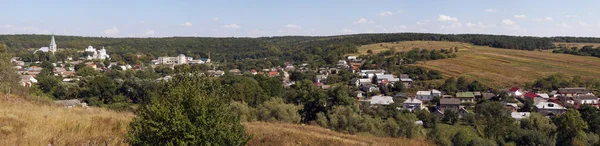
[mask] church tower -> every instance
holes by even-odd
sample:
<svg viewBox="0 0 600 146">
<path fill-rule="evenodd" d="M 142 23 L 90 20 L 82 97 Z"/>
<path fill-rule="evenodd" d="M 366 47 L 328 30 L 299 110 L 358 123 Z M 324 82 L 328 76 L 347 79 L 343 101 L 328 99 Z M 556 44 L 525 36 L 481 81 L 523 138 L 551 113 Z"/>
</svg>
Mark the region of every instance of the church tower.
<svg viewBox="0 0 600 146">
<path fill-rule="evenodd" d="M 49 43 L 48 51 L 53 53 L 54 54 L 57 50 L 57 44 L 56 46 L 54 35 L 52 35 L 51 41 L 50 45 Z"/>
</svg>

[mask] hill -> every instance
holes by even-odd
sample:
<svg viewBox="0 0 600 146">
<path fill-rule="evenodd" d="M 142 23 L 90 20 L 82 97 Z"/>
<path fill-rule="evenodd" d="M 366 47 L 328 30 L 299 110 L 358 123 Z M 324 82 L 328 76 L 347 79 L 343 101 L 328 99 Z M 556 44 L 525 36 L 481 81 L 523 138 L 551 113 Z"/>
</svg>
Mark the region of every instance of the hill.
<svg viewBox="0 0 600 146">
<path fill-rule="evenodd" d="M 10 97 L 6 98 L 5 95 L 0 95 L 0 145 L 46 145 L 50 144 L 57 145 L 128 145 L 125 137 L 127 133 L 129 121 L 136 115 L 126 112 L 117 112 L 95 107 L 81 108 L 83 107 L 67 108 L 43 102 L 34 102 L 20 98 L 14 97 Z M 428 141 L 422 140 L 414 140 L 403 138 L 383 138 L 367 136 L 360 136 L 337 133 L 317 126 L 306 126 L 291 124 L 278 124 L 259 122 L 244 123 L 248 133 L 252 135 L 252 139 L 247 145 L 362 145 L 432 145 Z"/>
<path fill-rule="evenodd" d="M 446 76 L 464 76 L 471 79 L 475 79 L 493 87 L 507 87 L 515 85 L 520 85 L 551 74 L 560 73 L 570 77 L 575 75 L 579 75 L 584 79 L 593 79 L 600 75 L 600 59 L 593 57 L 551 53 L 544 51 L 529 51 L 506 49 L 502 49 L 456 42 L 417 41 L 409 41 L 391 44 L 383 42 L 383 46 L 405 46 L 405 48 L 414 48 L 411 46 L 416 46 L 426 48 L 438 48 L 446 46 L 448 48 L 458 46 L 459 50 L 456 58 L 437 60 L 424 62 L 420 62 L 415 66 L 419 66 L 440 71 Z M 372 46 L 367 45 L 359 48 L 363 49 L 372 48 Z"/>
</svg>

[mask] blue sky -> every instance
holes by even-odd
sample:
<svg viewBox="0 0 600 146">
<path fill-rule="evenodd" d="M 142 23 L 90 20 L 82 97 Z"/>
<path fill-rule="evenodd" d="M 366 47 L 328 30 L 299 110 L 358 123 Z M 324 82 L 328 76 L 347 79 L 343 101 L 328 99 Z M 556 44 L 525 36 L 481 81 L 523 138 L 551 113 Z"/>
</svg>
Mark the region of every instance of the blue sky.
<svg viewBox="0 0 600 146">
<path fill-rule="evenodd" d="M 0 14 L 0 34 L 47 34 L 118 37 L 159 37 L 182 36 L 223 37 L 247 37 L 297 35 L 306 35 L 315 36 L 366 33 L 417 32 L 440 33 L 473 33 L 542 36 L 600 36 L 600 1 L 510 0 L 495 1 L 479 0 L 217 0 L 106 0 L 102 1 L 92 0 L 1 0 L 2 10 Z"/>
</svg>

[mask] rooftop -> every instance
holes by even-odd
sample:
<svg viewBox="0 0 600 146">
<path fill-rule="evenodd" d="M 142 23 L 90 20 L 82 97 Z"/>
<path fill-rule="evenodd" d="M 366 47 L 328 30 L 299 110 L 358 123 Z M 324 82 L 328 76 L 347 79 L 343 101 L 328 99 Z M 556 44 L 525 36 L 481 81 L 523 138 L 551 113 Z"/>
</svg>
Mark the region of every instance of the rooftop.
<svg viewBox="0 0 600 146">
<path fill-rule="evenodd" d="M 459 99 L 457 98 L 441 98 L 440 100 L 440 104 L 443 105 L 459 105 L 461 103 Z"/>
</svg>

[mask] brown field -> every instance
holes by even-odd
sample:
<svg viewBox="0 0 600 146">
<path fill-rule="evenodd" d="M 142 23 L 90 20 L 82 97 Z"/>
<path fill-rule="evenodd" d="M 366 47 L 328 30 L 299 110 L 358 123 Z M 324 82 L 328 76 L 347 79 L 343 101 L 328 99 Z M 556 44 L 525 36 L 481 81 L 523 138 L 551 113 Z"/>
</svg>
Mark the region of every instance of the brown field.
<svg viewBox="0 0 600 146">
<path fill-rule="evenodd" d="M 127 112 L 116 112 L 100 108 L 91 107 L 85 108 L 80 107 L 76 108 L 67 108 L 53 105 L 50 103 L 44 103 L 34 102 L 20 98 L 13 97 L 5 98 L 5 95 L 0 95 L 0 145 L 12 146 L 15 145 L 47 145 L 51 144 L 56 145 L 128 145 L 126 138 L 129 123 L 135 115 Z M 342 134 L 323 128 L 316 126 L 305 126 L 293 124 L 278 124 L 259 122 L 252 122 L 250 123 L 244 123 L 248 134 L 252 135 L 252 139 L 247 145 L 270 145 L 277 146 L 300 145 L 401 145 L 419 146 L 434 145 L 424 140 L 415 140 L 403 138 L 383 138 L 368 136 L 361 136 Z"/>
<path fill-rule="evenodd" d="M 290 124 L 277 124 L 261 122 L 253 122 L 245 124 L 247 132 L 253 135 L 253 139 L 247 145 L 264 145 L 281 146 L 304 145 L 334 145 L 339 146 L 362 145 L 383 145 L 406 146 L 419 146 L 434 145 L 426 140 L 399 138 L 385 138 L 369 136 L 362 136 L 342 134 L 317 126 Z"/>
<path fill-rule="evenodd" d="M 489 86 L 498 88 L 503 87 L 517 86 L 527 82 L 553 74 L 560 73 L 568 77 L 578 75 L 585 79 L 595 79 L 600 76 L 600 58 L 565 54 L 555 54 L 545 51 L 528 51 L 505 49 L 501 49 L 455 42 L 418 41 L 400 42 L 397 46 L 405 46 L 406 49 L 415 48 L 406 45 L 412 44 L 417 47 L 432 48 L 446 48 L 458 46 L 460 50 L 457 54 L 457 58 L 420 62 L 415 65 L 440 71 L 446 76 L 451 76 L 456 77 L 463 76 L 472 79 L 478 80 Z M 362 46 L 360 49 L 370 48 L 374 48 L 373 45 L 378 45 L 376 44 Z"/>
<path fill-rule="evenodd" d="M 561 42 L 554 42 L 554 45 L 557 46 L 561 44 L 563 44 L 567 46 L 567 48 L 576 47 L 580 48 L 587 45 L 591 45 L 595 47 L 600 47 L 600 43 L 577 43 Z"/>
<path fill-rule="evenodd" d="M 380 43 L 365 45 L 361 46 L 358 50 L 359 54 L 366 54 L 368 50 L 372 50 L 374 54 L 381 52 L 391 50 L 389 49 L 394 48 L 397 52 L 404 51 L 408 51 L 413 49 L 414 48 L 418 48 L 432 50 L 446 49 L 456 47 L 460 48 L 464 48 L 466 46 L 470 46 L 470 44 L 466 43 L 455 42 L 437 41 L 406 41 L 402 42 L 382 43 Z M 358 55 L 356 54 L 351 54 L 354 55 Z"/>
<path fill-rule="evenodd" d="M 52 144 L 53 145 L 128 145 L 125 140 L 128 124 L 134 115 L 130 113 L 121 113 L 99 108 L 67 108 L 53 105 L 50 103 L 39 103 L 13 97 L 5 98 L 5 95 L 0 95 L 0 145 L 12 146 L 15 145 L 35 145 L 39 146 Z"/>
</svg>

